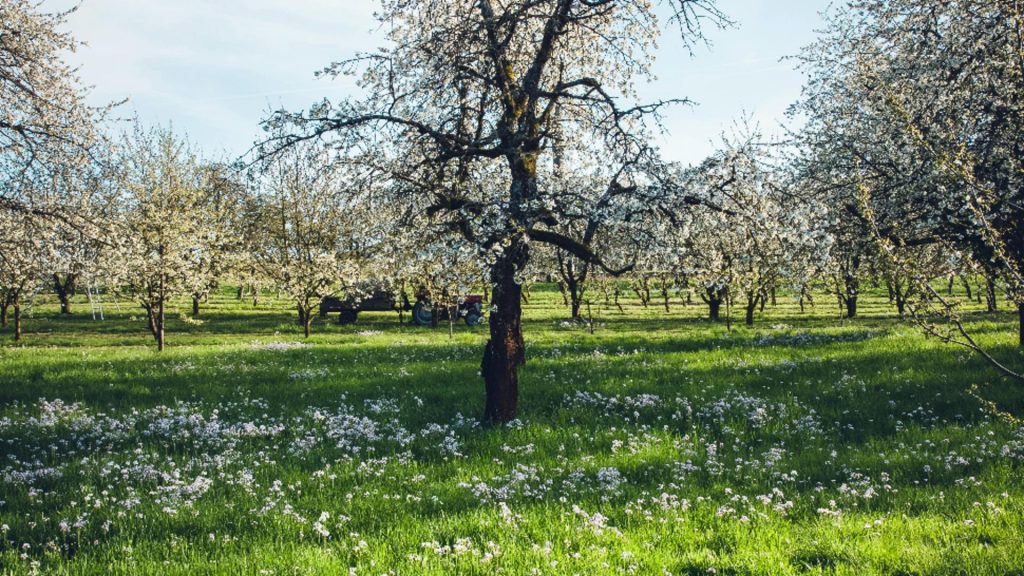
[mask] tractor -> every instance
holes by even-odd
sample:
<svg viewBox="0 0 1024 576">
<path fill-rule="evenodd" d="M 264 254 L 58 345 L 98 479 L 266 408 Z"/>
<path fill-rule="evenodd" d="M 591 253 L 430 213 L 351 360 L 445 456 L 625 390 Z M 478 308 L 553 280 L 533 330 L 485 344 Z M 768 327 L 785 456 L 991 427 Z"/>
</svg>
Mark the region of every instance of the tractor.
<svg viewBox="0 0 1024 576">
<path fill-rule="evenodd" d="M 333 296 L 326 297 L 320 302 L 319 313 L 320 317 L 325 318 L 331 312 L 339 312 L 338 324 L 350 324 L 356 322 L 359 312 L 368 311 L 393 311 L 401 309 L 408 310 L 412 308 L 409 304 L 407 298 L 403 297 L 400 305 L 394 294 L 377 286 L 366 291 L 366 295 L 361 298 L 351 295 L 344 298 Z"/>
<path fill-rule="evenodd" d="M 332 312 L 339 312 L 338 324 L 350 324 L 356 322 L 359 312 L 372 311 L 384 311 L 411 310 L 413 323 L 420 326 L 433 326 L 439 321 L 462 318 L 468 326 L 474 326 L 482 324 L 484 320 L 483 299 L 482 295 L 469 295 L 457 306 L 435 306 L 427 291 L 422 289 L 417 291 L 415 304 L 410 304 L 407 294 L 397 293 L 379 287 L 364 287 L 364 297 L 359 297 L 352 295 L 343 298 L 335 296 L 326 297 L 320 303 L 319 314 L 322 319 Z"/>
<path fill-rule="evenodd" d="M 433 326 L 439 321 L 462 318 L 468 326 L 474 326 L 482 324 L 484 320 L 483 299 L 482 295 L 469 295 L 457 306 L 435 306 L 430 300 L 418 298 L 412 309 L 412 320 L 414 324 L 421 326 Z"/>
</svg>

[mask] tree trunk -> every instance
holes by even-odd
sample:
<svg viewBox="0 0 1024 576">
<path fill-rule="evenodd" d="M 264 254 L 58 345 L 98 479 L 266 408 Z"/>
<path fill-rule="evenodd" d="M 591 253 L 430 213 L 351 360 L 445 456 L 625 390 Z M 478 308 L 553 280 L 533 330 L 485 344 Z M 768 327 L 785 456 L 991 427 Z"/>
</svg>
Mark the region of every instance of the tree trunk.
<svg viewBox="0 0 1024 576">
<path fill-rule="evenodd" d="M 799 302 L 801 313 L 805 312 L 805 301 L 813 307 L 814 305 L 813 296 L 809 287 L 805 284 L 802 284 L 800 290 L 800 297 Z"/>
<path fill-rule="evenodd" d="M 709 307 L 709 319 L 712 321 L 718 321 L 720 318 L 720 314 L 721 306 L 723 302 L 722 291 L 714 289 L 708 288 L 706 290 L 707 294 L 705 298 L 704 298 Z"/>
<path fill-rule="evenodd" d="M 10 303 L 5 295 L 4 297 L 0 298 L 0 327 L 6 327 L 8 324 L 8 316 Z"/>
<path fill-rule="evenodd" d="M 68 274 L 63 278 L 55 272 L 52 276 L 54 289 L 60 301 L 60 315 L 71 315 L 71 308 L 70 299 L 75 293 L 75 284 L 76 276 L 73 274 Z"/>
<path fill-rule="evenodd" d="M 307 326 L 307 319 L 308 314 L 306 309 L 303 304 L 297 304 L 298 321 L 299 326 Z"/>
<path fill-rule="evenodd" d="M 13 304 L 14 318 L 14 342 L 20 342 L 22 335 L 22 322 L 21 307 L 16 299 Z"/>
<path fill-rule="evenodd" d="M 970 283 L 965 277 L 961 275 L 960 277 L 961 283 L 965 290 L 966 294 L 966 298 L 969 300 L 973 300 L 972 289 Z"/>
<path fill-rule="evenodd" d="M 761 298 L 760 295 L 748 294 L 746 307 L 745 322 L 747 326 L 754 326 L 754 316 L 758 303 Z"/>
<path fill-rule="evenodd" d="M 647 278 L 643 278 L 633 285 L 633 289 L 641 301 L 644 308 L 647 308 L 650 301 L 650 294 L 649 281 Z"/>
<path fill-rule="evenodd" d="M 582 302 L 582 289 L 578 282 L 574 279 L 567 282 L 568 291 L 570 295 L 571 319 L 576 320 L 580 319 L 580 313 Z"/>
<path fill-rule="evenodd" d="M 857 314 L 857 305 L 858 297 L 855 295 L 851 296 L 847 296 L 845 301 L 846 313 L 846 318 L 851 319 L 855 318 Z"/>
<path fill-rule="evenodd" d="M 1024 347 L 1024 302 L 1020 302 L 1018 305 L 1018 318 L 1019 340 L 1019 346 Z"/>
<path fill-rule="evenodd" d="M 163 351 L 165 347 L 165 306 L 164 299 L 161 298 L 158 305 L 157 328 L 157 339 L 158 351 Z"/>
<path fill-rule="evenodd" d="M 507 422 L 516 418 L 518 398 L 518 367 L 525 362 L 525 350 L 521 326 L 522 287 L 515 280 L 515 272 L 527 261 L 529 247 L 520 239 L 516 239 L 505 254 L 492 268 L 492 311 L 489 317 L 490 338 L 486 344 L 481 365 L 481 373 L 485 381 L 486 397 L 484 416 L 485 421 L 495 423 Z"/>
<path fill-rule="evenodd" d="M 847 274 L 844 279 L 845 291 L 844 300 L 845 298 L 846 317 L 850 319 L 855 318 L 857 314 L 857 304 L 859 292 L 859 279 L 853 274 Z"/>
<path fill-rule="evenodd" d="M 562 252 L 557 251 L 558 271 L 560 278 L 558 284 L 565 303 L 570 306 L 571 320 L 576 321 L 581 320 L 581 309 L 584 295 L 587 289 L 586 284 L 589 271 L 589 264 L 580 262 L 577 269 L 577 262 L 572 257 L 564 256 Z"/>
<path fill-rule="evenodd" d="M 987 306 L 987 311 L 991 313 L 996 312 L 998 308 L 996 285 L 995 280 L 990 277 L 986 277 L 985 295 Z"/>
<path fill-rule="evenodd" d="M 192 315 L 194 318 L 199 316 L 200 310 L 200 300 L 197 296 L 193 295 L 192 300 Z"/>
<path fill-rule="evenodd" d="M 240 284 L 237 289 L 236 298 L 238 300 L 242 300 L 244 295 L 244 286 Z"/>
<path fill-rule="evenodd" d="M 714 298 L 709 301 L 709 319 L 712 321 L 720 321 L 720 310 L 722 302 L 719 298 Z"/>
</svg>

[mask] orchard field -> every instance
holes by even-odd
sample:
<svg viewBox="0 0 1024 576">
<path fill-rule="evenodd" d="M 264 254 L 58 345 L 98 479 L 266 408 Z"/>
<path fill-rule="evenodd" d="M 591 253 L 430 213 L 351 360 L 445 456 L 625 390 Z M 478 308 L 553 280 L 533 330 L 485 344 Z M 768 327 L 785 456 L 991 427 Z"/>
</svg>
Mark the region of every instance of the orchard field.
<svg viewBox="0 0 1024 576">
<path fill-rule="evenodd" d="M 568 314 L 553 286 L 537 285 L 524 312 L 528 361 L 522 371 L 520 418 L 506 425 L 481 425 L 483 390 L 478 368 L 487 327 L 421 328 L 398 324 L 397 314 L 363 314 L 354 326 L 318 322 L 306 340 L 286 302 L 267 295 L 256 310 L 223 289 L 203 309 L 198 322 L 171 315 L 166 352 L 155 353 L 143 316 L 131 304 L 105 305 L 106 321 L 91 320 L 85 301 L 76 301 L 74 317 L 59 317 L 55 303 L 40 297 L 19 347 L 0 332 L 0 574 L 82 574 L 1024 574 L 1024 427 L 1010 415 L 1024 413 L 1024 393 L 973 356 L 924 337 L 915 326 L 898 320 L 881 292 L 868 295 L 856 320 L 841 320 L 835 301 L 819 294 L 816 307 L 801 314 L 794 299 L 784 295 L 749 327 L 704 321 L 704 305 L 642 308 L 637 300 L 624 300 L 625 312 L 595 305 L 593 329 L 563 321 Z M 977 312 L 968 325 L 989 349 L 1019 365 L 1013 316 Z"/>
</svg>

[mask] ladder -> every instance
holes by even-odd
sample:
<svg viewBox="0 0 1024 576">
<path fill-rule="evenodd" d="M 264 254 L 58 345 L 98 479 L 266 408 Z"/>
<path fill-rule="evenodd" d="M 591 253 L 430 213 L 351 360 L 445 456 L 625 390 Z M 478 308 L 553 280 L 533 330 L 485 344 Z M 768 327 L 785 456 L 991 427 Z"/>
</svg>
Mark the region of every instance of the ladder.
<svg viewBox="0 0 1024 576">
<path fill-rule="evenodd" d="M 100 290 L 90 282 L 87 286 L 87 295 L 91 310 L 93 320 L 96 320 L 98 315 L 100 320 L 104 320 L 104 315 Z"/>
</svg>

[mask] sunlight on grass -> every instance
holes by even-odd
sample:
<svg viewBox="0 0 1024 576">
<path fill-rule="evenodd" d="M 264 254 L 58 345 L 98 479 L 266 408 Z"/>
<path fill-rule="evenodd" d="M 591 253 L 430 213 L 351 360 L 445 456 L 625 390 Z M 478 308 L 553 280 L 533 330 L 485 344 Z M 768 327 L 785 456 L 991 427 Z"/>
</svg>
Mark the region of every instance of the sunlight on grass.
<svg viewBox="0 0 1024 576">
<path fill-rule="evenodd" d="M 1024 493 L 1019 477 L 1024 457 L 1024 430 L 987 413 L 964 390 L 976 383 L 1005 410 L 1020 415 L 1024 397 L 975 358 L 920 336 L 912 326 L 891 319 L 883 297 L 872 296 L 862 320 L 841 321 L 823 304 L 804 315 L 787 299 L 765 313 L 753 329 L 705 322 L 702 307 L 676 305 L 671 312 L 629 304 L 626 313 L 598 305 L 595 332 L 567 323 L 556 292 L 538 285 L 526 310 L 527 364 L 522 374 L 522 417 L 505 428 L 483 427 L 479 355 L 487 330 L 457 325 L 455 335 L 397 324 L 397 315 L 365 314 L 356 325 L 317 324 L 307 341 L 283 304 L 269 298 L 255 311 L 222 292 L 203 310 L 204 324 L 171 323 L 166 353 L 153 352 L 141 318 L 125 303 L 102 323 L 84 317 L 58 318 L 49 302 L 37 307 L 21 347 L 0 346 L 0 531 L 0 569 L 3 573 L 126 574 L 582 574 L 1010 574 L 1024 566 Z M 1002 355 L 1013 357 L 1011 317 L 979 315 L 972 326 Z"/>
</svg>

